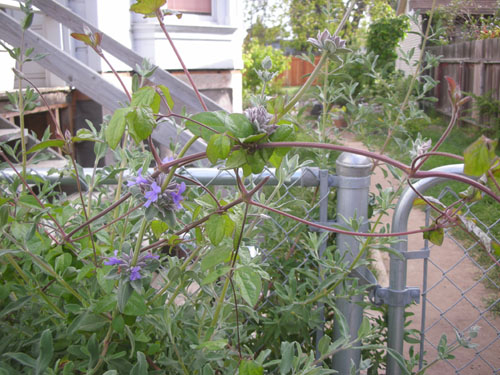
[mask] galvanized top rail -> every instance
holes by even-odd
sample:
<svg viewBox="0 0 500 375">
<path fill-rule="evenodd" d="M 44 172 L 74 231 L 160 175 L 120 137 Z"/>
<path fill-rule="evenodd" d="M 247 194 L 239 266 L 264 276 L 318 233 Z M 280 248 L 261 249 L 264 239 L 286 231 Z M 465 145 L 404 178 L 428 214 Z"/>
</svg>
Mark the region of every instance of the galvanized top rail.
<svg viewBox="0 0 500 375">
<path fill-rule="evenodd" d="M 179 175 L 187 177 L 205 185 L 230 186 L 234 186 L 237 182 L 236 176 L 233 170 L 219 170 L 215 168 L 180 168 L 178 171 Z M 320 182 L 320 169 L 316 167 L 306 167 L 297 170 L 282 183 L 286 186 L 311 187 L 319 186 Z M 76 187 L 76 180 L 73 176 L 61 175 L 52 168 L 39 168 L 35 169 L 28 169 L 28 178 L 28 182 L 34 182 L 34 177 L 52 182 L 58 182 L 63 189 Z M 275 168 L 268 168 L 258 175 L 252 175 L 245 179 L 246 183 L 252 182 L 256 184 L 268 177 L 269 179 L 266 185 L 276 186 L 279 182 Z M 93 168 L 82 168 L 81 179 L 82 188 L 87 190 L 86 177 L 92 176 Z M 10 169 L 0 170 L 0 179 L 4 179 L 11 181 L 16 178 L 16 173 Z M 334 175 L 328 175 L 328 187 L 338 186 L 338 179 Z M 116 179 L 111 178 L 103 182 L 106 184 L 112 185 L 117 183 Z M 124 175 L 125 181 L 136 176 L 126 171 Z M 194 182 L 186 181 L 186 185 L 194 185 Z M 147 173 L 151 174 L 154 170 L 150 168 Z M 241 173 L 239 177 L 244 177 Z"/>
</svg>

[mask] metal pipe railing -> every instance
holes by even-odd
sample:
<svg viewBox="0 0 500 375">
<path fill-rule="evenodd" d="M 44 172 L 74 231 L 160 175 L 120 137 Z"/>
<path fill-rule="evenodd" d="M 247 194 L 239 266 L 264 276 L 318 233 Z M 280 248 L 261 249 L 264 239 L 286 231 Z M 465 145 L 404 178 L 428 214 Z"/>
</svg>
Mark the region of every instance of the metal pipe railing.
<svg viewBox="0 0 500 375">
<path fill-rule="evenodd" d="M 404 328 L 404 320 L 405 304 L 395 305 L 389 305 L 388 316 L 388 347 L 398 352 L 403 356 Z M 408 229 L 408 221 L 410 213 L 413 207 L 413 202 L 418 196 L 412 189 L 407 187 L 401 196 L 397 205 L 393 216 L 392 227 L 393 233 L 400 232 L 406 232 Z M 406 285 L 407 275 L 407 262 L 406 258 L 402 259 L 392 254 L 390 256 L 390 275 L 389 292 L 396 293 L 404 293 L 408 290 Z M 448 179 L 435 177 L 423 179 L 413 184 L 414 188 L 421 194 L 437 184 L 448 181 Z M 391 245 L 393 249 L 404 256 L 408 251 L 408 236 L 400 236 L 398 241 Z M 463 164 L 457 164 L 439 167 L 432 170 L 438 172 L 443 172 L 463 175 Z M 389 355 L 386 375 L 401 375 L 401 370 L 395 359 Z"/>
</svg>

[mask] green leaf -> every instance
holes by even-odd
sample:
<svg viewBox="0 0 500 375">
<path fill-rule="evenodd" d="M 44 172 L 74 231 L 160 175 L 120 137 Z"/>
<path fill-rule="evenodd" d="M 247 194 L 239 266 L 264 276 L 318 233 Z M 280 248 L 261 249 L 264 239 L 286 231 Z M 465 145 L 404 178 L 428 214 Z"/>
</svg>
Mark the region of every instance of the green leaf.
<svg viewBox="0 0 500 375">
<path fill-rule="evenodd" d="M 238 168 L 244 165 L 247 161 L 246 157 L 246 153 L 242 150 L 235 150 L 237 151 L 233 151 L 225 163 L 225 168 L 227 169 L 231 169 Z"/>
<path fill-rule="evenodd" d="M 318 344 L 318 348 L 319 352 L 321 355 L 326 355 L 324 354 L 328 353 L 331 340 L 330 336 L 326 335 L 324 335 L 320 340 Z"/>
<path fill-rule="evenodd" d="M 72 258 L 71 254 L 67 253 L 63 253 L 56 258 L 54 267 L 56 272 L 58 273 L 62 273 L 63 272 L 70 266 L 72 262 Z"/>
<path fill-rule="evenodd" d="M 112 323 L 112 327 L 115 331 L 119 333 L 123 333 L 125 325 L 125 323 L 124 319 L 122 315 L 118 315 L 113 319 Z"/>
<path fill-rule="evenodd" d="M 226 274 L 231 270 L 231 266 L 226 266 L 219 268 L 211 272 L 202 280 L 201 285 L 204 285 L 209 284 L 215 281 L 219 278 Z"/>
<path fill-rule="evenodd" d="M 212 243 L 213 245 L 217 245 L 223 240 L 225 233 L 225 220 L 223 215 L 215 214 L 210 217 L 207 221 L 205 226 L 206 228 L 207 235 Z"/>
<path fill-rule="evenodd" d="M 492 162 L 495 157 L 495 150 L 497 141 L 493 141 L 481 135 L 481 137 L 464 150 L 464 173 L 473 176 L 480 176 L 487 172 L 490 167 Z"/>
<path fill-rule="evenodd" d="M 263 375 L 264 371 L 263 367 L 259 364 L 252 360 L 248 360 L 244 359 L 240 362 L 239 369 L 239 375 Z"/>
<path fill-rule="evenodd" d="M 160 238 L 163 233 L 166 232 L 169 227 L 168 224 L 162 221 L 158 220 L 154 220 L 151 224 L 151 228 L 153 232 L 154 235 L 157 239 Z"/>
<path fill-rule="evenodd" d="M 267 137 L 267 133 L 258 133 L 260 134 L 252 135 L 241 140 L 244 144 L 256 143 L 266 137 Z"/>
<path fill-rule="evenodd" d="M 129 298 L 124 310 L 124 314 L 132 316 L 141 316 L 146 314 L 148 309 L 143 296 L 139 295 L 138 293 L 134 291 Z"/>
<path fill-rule="evenodd" d="M 250 267 L 244 266 L 236 270 L 234 276 L 234 280 L 238 286 L 240 290 L 242 298 L 252 307 L 256 305 L 259 299 L 262 287 L 262 283 L 260 275 Z"/>
<path fill-rule="evenodd" d="M 117 295 L 118 307 L 120 312 L 123 313 L 126 307 L 128 301 L 133 291 L 132 286 L 131 286 L 129 281 L 121 279 L 119 283 Z"/>
<path fill-rule="evenodd" d="M 173 109 L 174 107 L 174 102 L 170 94 L 169 88 L 163 85 L 159 85 L 158 88 L 162 91 L 163 95 L 165 98 L 170 109 Z"/>
<path fill-rule="evenodd" d="M 166 3 L 166 0 L 138 0 L 137 3 L 133 4 L 130 9 L 132 11 L 136 13 L 147 15 L 154 15 L 155 12 Z"/>
<path fill-rule="evenodd" d="M 262 155 L 262 151 L 260 150 L 256 150 L 255 152 L 251 154 L 247 154 L 247 160 L 248 164 L 250 167 L 253 174 L 258 174 L 262 172 L 264 168 L 266 163 Z"/>
<path fill-rule="evenodd" d="M 362 323 L 359 328 L 358 331 L 358 336 L 361 340 L 365 336 L 369 334 L 371 330 L 371 326 L 369 321 L 367 317 L 363 317 Z"/>
<path fill-rule="evenodd" d="M 66 141 L 62 140 L 48 140 L 38 143 L 29 149 L 26 153 L 29 154 L 45 149 L 51 147 L 55 147 L 59 148 L 64 146 Z"/>
<path fill-rule="evenodd" d="M 229 115 L 229 120 L 225 121 L 226 125 L 226 129 L 231 132 L 234 136 L 238 138 L 243 139 L 255 134 L 255 131 L 253 126 L 249 119 L 243 114 L 235 113 Z"/>
<path fill-rule="evenodd" d="M 113 310 L 117 303 L 116 299 L 112 298 L 108 296 L 104 296 L 95 303 L 92 307 L 92 311 L 97 314 L 99 314 Z"/>
<path fill-rule="evenodd" d="M 137 354 L 137 362 L 133 367 L 130 372 L 130 375 L 148 375 L 148 364 L 146 358 L 146 357 L 143 352 L 138 351 Z"/>
<path fill-rule="evenodd" d="M 204 342 L 197 346 L 198 349 L 206 349 L 210 351 L 215 351 L 223 349 L 228 345 L 228 341 L 225 339 L 219 339 L 221 340 L 216 340 L 208 341 Z"/>
<path fill-rule="evenodd" d="M 20 195 L 18 202 L 30 208 L 38 209 L 42 208 L 42 207 L 38 201 L 34 196 L 30 195 L 22 195 L 21 197 Z"/>
<path fill-rule="evenodd" d="M 231 142 L 229 138 L 223 134 L 215 134 L 211 136 L 207 146 L 207 151 L 206 149 L 208 159 L 214 164 L 216 163 L 218 159 L 225 159 L 229 155 L 231 148 Z"/>
<path fill-rule="evenodd" d="M 9 207 L 6 205 L 0 207 L 0 229 L 4 227 L 8 222 L 9 214 Z"/>
<path fill-rule="evenodd" d="M 278 127 L 270 136 L 270 141 L 273 142 L 278 142 L 293 141 L 295 140 L 295 136 L 294 127 L 291 125 L 287 124 L 283 124 Z"/>
<path fill-rule="evenodd" d="M 0 319 L 2 319 L 9 314 L 13 313 L 14 312 L 23 307 L 23 305 L 31 299 L 31 296 L 26 296 L 20 298 L 15 301 L 11 302 L 0 311 Z"/>
<path fill-rule="evenodd" d="M 105 375 L 118 375 L 118 372 L 115 370 L 109 370 L 104 373 L 102 374 Z"/>
<path fill-rule="evenodd" d="M 150 136 L 153 130 L 156 126 L 156 122 L 153 115 L 151 108 L 147 107 L 137 107 L 127 114 L 126 119 L 128 125 L 128 129 L 131 136 L 137 144 Z"/>
<path fill-rule="evenodd" d="M 93 368 L 96 364 L 98 360 L 100 355 L 99 346 L 96 336 L 95 332 L 90 338 L 87 343 L 87 349 L 90 355 L 89 361 L 88 364 L 88 368 Z"/>
<path fill-rule="evenodd" d="M 27 30 L 31 25 L 33 21 L 34 14 L 31 10 L 25 17 L 22 21 L 21 24 L 23 30 Z"/>
<path fill-rule="evenodd" d="M 141 88 L 132 94 L 131 106 L 138 107 L 147 107 L 151 109 L 155 113 L 159 112 L 160 104 L 160 100 L 159 96 L 154 88 L 150 86 L 146 86 Z"/>
<path fill-rule="evenodd" d="M 208 142 L 213 134 L 220 133 L 224 133 L 226 130 L 224 122 L 215 112 L 201 112 L 190 117 L 191 121 L 188 120 L 186 123 L 186 128 L 194 134 L 201 137 Z M 208 129 L 197 123 L 205 124 L 204 125 L 210 128 Z M 192 122 L 197 121 L 198 123 Z M 215 130 L 213 131 L 209 129 Z"/>
<path fill-rule="evenodd" d="M 22 250 L 16 249 L 0 249 L 0 256 L 2 256 L 8 254 L 17 254 L 22 252 Z"/>
<path fill-rule="evenodd" d="M 91 332 L 95 332 L 104 326 L 108 323 L 108 320 L 103 317 L 99 315 L 91 314 L 85 314 L 83 318 L 80 322 L 79 320 L 77 327 L 75 328 L 79 331 Z"/>
<path fill-rule="evenodd" d="M 32 367 L 30 368 L 34 368 L 36 367 L 36 363 L 35 359 L 24 353 L 4 353 L 3 355 L 5 356 L 13 359 L 25 366 Z"/>
<path fill-rule="evenodd" d="M 286 375 L 289 373 L 293 366 L 294 350 L 294 344 L 289 342 L 281 342 L 281 346 L 280 350 L 281 350 L 280 373 L 282 375 Z"/>
<path fill-rule="evenodd" d="M 93 46 L 93 44 L 89 35 L 82 33 L 71 33 L 71 37 L 72 37 L 75 39 L 80 41 L 89 46 Z"/>
<path fill-rule="evenodd" d="M 495 255 L 495 256 L 499 257 L 500 255 L 500 244 L 494 241 L 492 241 L 492 248 Z"/>
<path fill-rule="evenodd" d="M 229 259 L 232 251 L 232 248 L 228 246 L 221 247 L 215 247 L 210 250 L 203 258 L 201 262 L 201 270 L 205 271 L 225 262 Z"/>
<path fill-rule="evenodd" d="M 436 245 L 441 246 L 443 242 L 444 238 L 444 229 L 442 228 L 439 228 L 429 231 L 423 233 L 423 237 L 428 240 L 432 243 Z M 425 227 L 421 227 L 421 229 L 428 229 Z"/>
<path fill-rule="evenodd" d="M 126 108 L 121 108 L 116 110 L 113 115 L 109 123 L 106 127 L 105 132 L 105 137 L 106 141 L 111 148 L 115 149 L 119 143 L 125 130 L 126 121 L 126 117 L 132 109 L 128 107 Z"/>
</svg>

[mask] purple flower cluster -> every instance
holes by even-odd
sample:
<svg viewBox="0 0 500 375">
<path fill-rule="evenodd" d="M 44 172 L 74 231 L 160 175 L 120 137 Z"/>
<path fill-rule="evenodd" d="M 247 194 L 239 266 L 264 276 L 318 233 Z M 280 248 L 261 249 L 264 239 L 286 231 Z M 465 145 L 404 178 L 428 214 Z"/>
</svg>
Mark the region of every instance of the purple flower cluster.
<svg viewBox="0 0 500 375">
<path fill-rule="evenodd" d="M 186 191 L 186 186 L 184 182 L 179 184 L 173 183 L 168 185 L 166 189 L 162 191 L 161 187 L 165 177 L 163 174 L 159 175 L 156 179 L 149 177 L 144 177 L 142 174 L 142 168 L 140 168 L 136 178 L 127 182 L 127 187 L 137 186 L 140 188 L 142 193 L 146 199 L 144 206 L 149 207 L 153 202 L 160 208 L 170 210 L 176 209 L 178 210 L 182 208 L 181 203 L 184 199 L 182 195 Z M 170 158 L 168 158 L 163 161 L 168 162 Z"/>
<path fill-rule="evenodd" d="M 148 266 L 151 260 L 159 260 L 159 255 L 148 254 L 140 255 L 137 260 L 136 264 L 132 266 L 133 255 L 124 253 L 118 256 L 118 250 L 114 250 L 114 256 L 108 258 L 104 263 L 104 265 L 118 266 L 120 270 L 120 274 L 124 274 L 129 276 L 130 281 L 138 280 L 142 278 L 141 272 L 143 268 Z"/>
<path fill-rule="evenodd" d="M 269 124 L 272 119 L 273 119 L 273 115 L 269 114 L 264 106 L 257 106 L 255 107 L 251 107 L 245 110 L 244 114 L 257 129 L 259 133 L 265 132 L 270 135 L 276 130 L 278 126 L 274 124 Z"/>
</svg>

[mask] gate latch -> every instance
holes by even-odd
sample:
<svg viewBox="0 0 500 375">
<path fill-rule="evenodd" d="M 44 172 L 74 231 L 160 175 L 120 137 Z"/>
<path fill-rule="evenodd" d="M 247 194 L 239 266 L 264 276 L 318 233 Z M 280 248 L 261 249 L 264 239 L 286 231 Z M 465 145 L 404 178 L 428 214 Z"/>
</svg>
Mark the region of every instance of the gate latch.
<svg viewBox="0 0 500 375">
<path fill-rule="evenodd" d="M 420 289 L 417 287 L 409 287 L 404 290 L 395 290 L 378 286 L 375 289 L 372 302 L 376 305 L 386 304 L 390 306 L 403 307 L 412 303 L 413 302 L 420 303 Z"/>
</svg>

